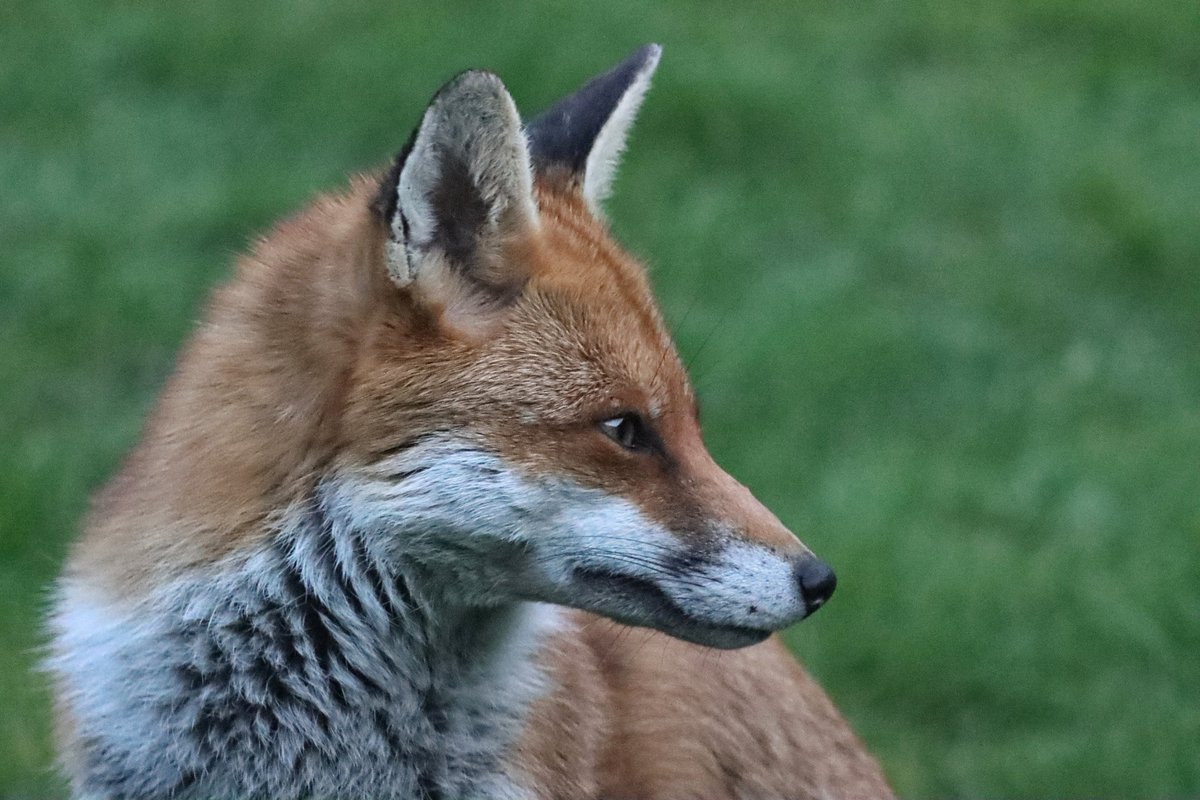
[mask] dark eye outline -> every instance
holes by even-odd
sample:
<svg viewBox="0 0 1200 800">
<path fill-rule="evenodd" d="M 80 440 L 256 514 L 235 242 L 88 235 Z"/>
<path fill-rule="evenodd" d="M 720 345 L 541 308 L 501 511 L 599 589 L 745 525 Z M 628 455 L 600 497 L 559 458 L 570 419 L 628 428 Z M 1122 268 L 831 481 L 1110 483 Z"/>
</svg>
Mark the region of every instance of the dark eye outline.
<svg viewBox="0 0 1200 800">
<path fill-rule="evenodd" d="M 639 414 L 632 412 L 625 412 L 600 421 L 599 426 L 602 432 L 609 438 L 624 449 L 634 452 L 644 452 L 655 451 L 659 449 L 659 439 L 650 429 Z"/>
</svg>

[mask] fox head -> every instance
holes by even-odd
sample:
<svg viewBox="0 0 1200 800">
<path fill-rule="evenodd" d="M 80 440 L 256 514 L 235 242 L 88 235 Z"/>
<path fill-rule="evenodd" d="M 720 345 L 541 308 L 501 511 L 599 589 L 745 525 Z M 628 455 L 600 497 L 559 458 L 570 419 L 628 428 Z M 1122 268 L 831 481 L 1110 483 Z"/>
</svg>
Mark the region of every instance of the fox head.
<svg viewBox="0 0 1200 800">
<path fill-rule="evenodd" d="M 340 455 L 330 505 L 397 558 L 413 559 L 462 595 L 483 604 L 518 598 L 568 605 L 707 645 L 729 648 L 751 644 L 820 607 L 834 589 L 835 577 L 765 507 L 712 460 L 702 441 L 694 393 L 652 297 L 643 269 L 609 237 L 598 206 L 609 191 L 617 159 L 660 56 L 654 45 L 643 48 L 525 126 L 499 77 L 485 72 L 464 72 L 441 89 L 382 185 L 374 209 L 387 234 L 379 264 L 391 299 L 360 351 L 346 400 L 343 429 L 355 435 Z"/>
<path fill-rule="evenodd" d="M 451 600 L 472 608 L 529 600 L 566 605 L 717 648 L 747 646 L 816 610 L 833 592 L 835 576 L 743 487 L 716 464 L 703 445 L 693 390 L 656 306 L 643 268 L 609 237 L 599 207 L 660 55 L 659 47 L 647 45 L 525 126 L 499 77 L 485 72 L 462 73 L 437 92 L 412 137 L 385 175 L 359 180 L 348 194 L 324 199 L 280 226 L 243 260 L 184 354 L 138 449 L 96 503 L 90 526 L 68 570 L 75 576 L 115 576 L 121 592 L 168 567 L 198 566 L 251 550 L 268 532 L 286 529 L 288 510 L 315 501 L 332 529 L 351 532 L 381 570 L 419 574 Z"/>
</svg>

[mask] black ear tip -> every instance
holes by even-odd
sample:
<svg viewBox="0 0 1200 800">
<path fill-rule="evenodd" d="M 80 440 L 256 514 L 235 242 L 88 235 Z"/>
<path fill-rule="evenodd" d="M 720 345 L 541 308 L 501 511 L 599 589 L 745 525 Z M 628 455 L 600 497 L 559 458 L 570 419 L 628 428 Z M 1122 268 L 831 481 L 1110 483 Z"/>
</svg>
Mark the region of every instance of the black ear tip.
<svg viewBox="0 0 1200 800">
<path fill-rule="evenodd" d="M 609 71 L 606 75 L 623 75 L 625 81 L 631 82 L 635 76 L 652 71 L 656 68 L 662 53 L 662 46 L 656 43 L 648 43 L 637 48 L 628 56 Z"/>
<path fill-rule="evenodd" d="M 631 87 L 646 80 L 657 66 L 662 50 L 661 45 L 650 43 L 641 46 L 608 71 L 593 78 L 574 93 L 564 98 L 527 124 L 526 128 L 535 165 L 542 170 L 561 168 L 579 176 L 601 130 Z"/>
<path fill-rule="evenodd" d="M 663 48 L 659 43 L 649 43 L 640 47 L 631 55 L 630 60 L 636 59 L 641 65 L 652 64 L 657 64 L 661 56 Z"/>
</svg>

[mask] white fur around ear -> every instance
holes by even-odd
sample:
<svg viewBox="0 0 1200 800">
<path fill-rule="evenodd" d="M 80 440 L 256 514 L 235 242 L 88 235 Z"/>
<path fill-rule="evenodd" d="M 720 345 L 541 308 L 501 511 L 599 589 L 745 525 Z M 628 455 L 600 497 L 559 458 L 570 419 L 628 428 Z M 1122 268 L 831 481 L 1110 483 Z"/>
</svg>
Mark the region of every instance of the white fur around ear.
<svg viewBox="0 0 1200 800">
<path fill-rule="evenodd" d="M 661 47 L 652 44 L 650 52 L 601 129 L 586 159 L 583 183 L 583 196 L 595 210 L 610 195 L 618 164 L 637 113 L 642 104 L 661 56 Z"/>
<path fill-rule="evenodd" d="M 418 278 L 424 259 L 432 254 L 457 262 L 470 262 L 474 251 L 494 245 L 507 230 L 536 227 L 538 218 L 533 193 L 530 157 L 516 106 L 500 79 L 492 73 L 474 71 L 463 73 L 443 87 L 428 108 L 405 156 L 395 186 L 395 204 L 389 224 L 391 234 L 387 252 L 389 273 L 396 284 L 406 286 Z M 472 263 L 456 263 L 469 272 Z"/>
</svg>

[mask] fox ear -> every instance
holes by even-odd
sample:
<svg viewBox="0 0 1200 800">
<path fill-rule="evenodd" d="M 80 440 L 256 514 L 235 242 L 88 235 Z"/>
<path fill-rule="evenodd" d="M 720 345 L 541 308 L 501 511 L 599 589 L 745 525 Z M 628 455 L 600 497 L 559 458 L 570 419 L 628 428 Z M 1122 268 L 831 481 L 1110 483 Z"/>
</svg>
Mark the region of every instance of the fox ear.
<svg viewBox="0 0 1200 800">
<path fill-rule="evenodd" d="M 395 284 L 410 289 L 420 300 L 444 310 L 473 306 L 502 305 L 516 297 L 527 279 L 519 260 L 505 257 L 505 246 L 537 227 L 538 219 L 533 193 L 530 157 L 515 104 L 498 76 L 487 72 L 473 71 L 461 74 L 444 86 L 433 99 L 415 133 L 396 159 L 383 184 L 375 208 L 390 230 L 386 249 L 388 273 Z"/>
<path fill-rule="evenodd" d="M 559 172 L 580 187 L 587 202 L 596 211 L 610 192 L 616 167 L 634 119 L 644 97 L 661 55 L 661 46 L 649 44 L 640 48 L 611 70 L 594 78 L 573 94 L 561 100 L 526 126 L 534 163 L 539 172 L 548 175 Z"/>
</svg>

